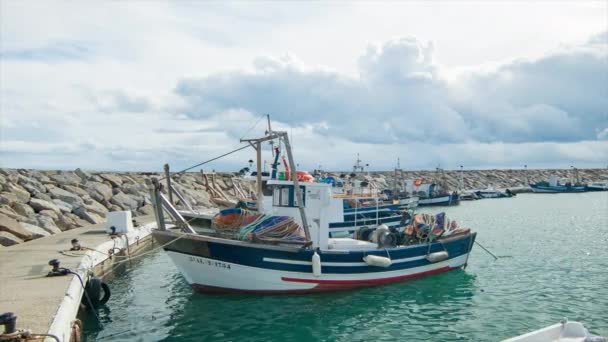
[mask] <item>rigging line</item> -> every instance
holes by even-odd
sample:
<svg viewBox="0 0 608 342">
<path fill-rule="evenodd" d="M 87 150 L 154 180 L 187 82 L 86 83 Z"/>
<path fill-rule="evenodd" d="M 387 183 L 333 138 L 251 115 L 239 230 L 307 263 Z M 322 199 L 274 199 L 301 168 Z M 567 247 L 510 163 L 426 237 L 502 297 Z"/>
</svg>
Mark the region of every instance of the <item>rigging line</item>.
<svg viewBox="0 0 608 342">
<path fill-rule="evenodd" d="M 239 148 L 226 153 L 219 156 L 206 161 L 200 163 L 180 171 L 172 174 L 171 177 L 179 174 L 183 173 L 192 169 L 203 165 L 221 158 L 249 147 L 251 147 L 251 145 L 244 145 Z M 167 178 L 166 177 L 159 178 L 159 182 Z"/>
<path fill-rule="evenodd" d="M 266 115 L 262 115 L 255 123 L 252 127 L 251 127 L 244 133 L 243 134 L 239 139 L 239 140 L 241 139 L 252 130 L 256 127 L 263 118 L 267 116 Z"/>
</svg>

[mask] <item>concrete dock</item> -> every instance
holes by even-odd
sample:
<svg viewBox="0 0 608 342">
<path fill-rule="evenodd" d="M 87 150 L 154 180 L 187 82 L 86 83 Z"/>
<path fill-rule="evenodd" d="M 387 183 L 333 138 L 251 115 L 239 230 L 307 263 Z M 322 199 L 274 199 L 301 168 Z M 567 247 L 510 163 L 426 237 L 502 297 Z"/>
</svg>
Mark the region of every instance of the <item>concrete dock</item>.
<svg viewBox="0 0 608 342">
<path fill-rule="evenodd" d="M 69 342 L 80 303 L 83 290 L 78 278 L 71 274 L 64 276 L 46 277 L 51 268 L 47 263 L 52 259 L 58 259 L 61 263 L 60 267 L 64 267 L 79 273 L 85 282 L 90 271 L 97 277 L 101 277 L 117 264 L 126 259 L 125 255 L 135 255 L 142 253 L 152 245 L 151 230 L 156 227 L 152 216 L 137 217 L 133 232 L 112 238 L 105 231 L 103 224 L 69 230 L 61 233 L 13 246 L 0 248 L 0 314 L 11 311 L 17 315 L 17 329 L 29 329 L 33 333 L 55 334 L 63 342 Z M 72 239 L 78 239 L 83 247 L 94 249 L 87 251 L 70 252 Z"/>
</svg>

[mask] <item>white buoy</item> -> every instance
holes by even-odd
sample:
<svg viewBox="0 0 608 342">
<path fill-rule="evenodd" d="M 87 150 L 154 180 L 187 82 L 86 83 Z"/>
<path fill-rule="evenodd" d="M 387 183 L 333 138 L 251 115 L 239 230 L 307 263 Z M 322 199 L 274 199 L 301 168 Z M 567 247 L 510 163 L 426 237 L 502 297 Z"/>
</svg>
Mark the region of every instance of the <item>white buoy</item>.
<svg viewBox="0 0 608 342">
<path fill-rule="evenodd" d="M 322 275 L 321 264 L 321 260 L 319 254 L 315 251 L 312 257 L 312 263 L 313 275 L 316 277 L 318 277 Z"/>
<path fill-rule="evenodd" d="M 391 266 L 392 262 L 390 258 L 380 256 L 372 255 L 368 255 L 364 257 L 363 258 L 364 262 L 370 266 L 385 267 L 385 268 Z"/>
<path fill-rule="evenodd" d="M 438 262 L 444 260 L 448 258 L 448 252 L 446 251 L 442 251 L 438 252 L 430 253 L 430 254 L 426 256 L 426 259 L 431 262 Z"/>
</svg>

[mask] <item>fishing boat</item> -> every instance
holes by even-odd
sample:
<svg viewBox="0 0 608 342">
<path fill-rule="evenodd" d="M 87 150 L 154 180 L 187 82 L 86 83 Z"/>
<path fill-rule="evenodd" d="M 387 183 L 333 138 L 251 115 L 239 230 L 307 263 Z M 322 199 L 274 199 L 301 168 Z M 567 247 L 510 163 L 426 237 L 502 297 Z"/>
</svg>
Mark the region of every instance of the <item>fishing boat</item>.
<svg viewBox="0 0 608 342">
<path fill-rule="evenodd" d="M 559 323 L 515 337 L 504 340 L 502 342 L 574 342 L 607 342 L 606 338 L 588 333 L 589 332 L 582 323 L 573 321 L 568 321 L 564 319 Z"/>
<path fill-rule="evenodd" d="M 509 198 L 515 196 L 515 194 L 508 189 L 504 190 L 506 191 L 501 191 L 490 187 L 488 188 L 483 190 L 479 190 L 475 191 L 475 194 L 480 198 Z"/>
<path fill-rule="evenodd" d="M 459 205 L 460 199 L 458 193 L 454 192 L 453 193 L 441 194 L 433 194 L 427 197 L 420 197 L 419 202 L 419 206 L 444 206 Z"/>
<path fill-rule="evenodd" d="M 298 182 L 295 171 L 291 171 L 291 180 L 268 180 L 267 184 L 272 190 L 271 209 L 264 209 L 267 201 L 260 201 L 256 212 L 235 208 L 221 211 L 212 218 L 210 227 L 194 228 L 165 197 L 157 180 L 149 182 L 158 228 L 152 235 L 166 252 L 192 287 L 197 291 L 277 294 L 284 293 L 304 293 L 345 290 L 391 283 L 453 270 L 466 266 L 476 234 L 468 229 L 458 228 L 454 221 L 450 222 L 439 215 L 435 218 L 418 214 L 406 229 L 399 231 L 383 226 L 367 228 L 367 233 L 355 238 L 333 238 L 329 236 L 330 223 L 335 213 L 330 207 L 339 203 L 332 200 L 332 192 L 329 184 L 309 182 Z M 281 139 L 285 144 L 291 169 L 295 170 L 287 133 L 270 131 L 264 138 L 241 140 L 255 146 L 260 161 L 261 143 L 273 139 Z M 169 213 L 176 225 L 166 225 L 163 215 Z M 258 179 L 258 198 L 262 198 L 262 181 Z"/>
<path fill-rule="evenodd" d="M 586 185 L 586 191 L 608 191 L 608 181 L 603 181 L 599 182 L 593 182 Z"/>
<path fill-rule="evenodd" d="M 548 182 L 546 181 L 541 181 L 533 184 L 529 184 L 532 189 L 533 193 L 565 193 L 586 192 L 586 186 L 581 184 L 573 183 L 570 181 L 557 179 L 559 178 L 555 176 L 551 176 Z"/>
<path fill-rule="evenodd" d="M 430 183 L 422 183 L 422 180 L 416 180 L 414 184 L 415 194 L 419 196 L 418 206 L 447 206 L 458 205 L 460 201 L 459 194 L 455 191 L 449 192 L 446 177 L 443 169 L 438 167 L 436 170 L 433 181 Z"/>
<path fill-rule="evenodd" d="M 468 191 L 463 191 L 459 192 L 459 200 L 464 201 L 468 201 L 480 199 L 480 197 L 474 192 L 476 191 L 466 190 Z"/>
</svg>

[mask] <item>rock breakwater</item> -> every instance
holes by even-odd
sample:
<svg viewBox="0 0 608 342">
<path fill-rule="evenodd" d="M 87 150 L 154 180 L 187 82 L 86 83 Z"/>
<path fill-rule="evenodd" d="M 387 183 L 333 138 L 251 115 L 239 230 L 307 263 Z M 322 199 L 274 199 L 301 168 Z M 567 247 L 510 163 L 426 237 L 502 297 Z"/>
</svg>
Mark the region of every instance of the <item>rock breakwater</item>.
<svg viewBox="0 0 608 342">
<path fill-rule="evenodd" d="M 127 210 L 132 212 L 133 216 L 153 214 L 149 191 L 145 184 L 146 179 L 163 176 L 158 173 L 132 173 L 88 172 L 78 169 L 74 171 L 45 171 L 18 169 L 0 169 L 0 246 L 8 246 L 90 224 L 97 224 L 105 221 L 106 212 Z M 200 173 L 187 173 L 173 176 L 172 183 L 192 206 L 199 208 L 217 207 L 215 196 L 221 195 L 223 201 L 236 200 L 237 194 L 232 183 L 233 176 L 229 174 L 218 174 L 213 176 L 211 185 Z M 246 183 L 240 183 L 240 190 L 250 191 Z M 212 189 L 213 197 L 208 193 L 209 185 Z"/>
<path fill-rule="evenodd" d="M 107 212 L 129 210 L 135 216 L 153 214 L 149 191 L 145 185 L 146 180 L 155 177 L 162 178 L 161 173 L 131 172 L 127 173 L 109 172 L 89 172 L 78 169 L 73 171 L 45 171 L 18 169 L 0 169 L 0 246 L 8 246 L 90 224 L 103 223 Z M 209 175 L 194 172 L 172 176 L 172 183 L 194 208 L 211 208 L 226 204 L 253 190 L 253 184 L 242 180 L 229 173 Z M 528 183 L 547 179 L 552 175 L 565 178 L 573 176 L 572 170 L 567 169 L 555 170 L 506 170 L 467 170 L 462 173 L 458 170 L 444 171 L 442 176 L 450 189 L 458 189 L 462 177 L 465 189 L 483 189 L 489 186 L 497 188 L 511 188 L 526 187 Z M 388 188 L 393 186 L 394 171 L 357 174 L 372 181 L 379 187 Z M 608 169 L 579 169 L 579 177 L 583 182 L 603 180 L 608 180 Z M 425 182 L 431 182 L 439 176 L 435 171 L 403 171 L 403 179 L 421 179 Z M 331 172 L 333 176 L 348 175 L 349 173 Z"/>
</svg>

